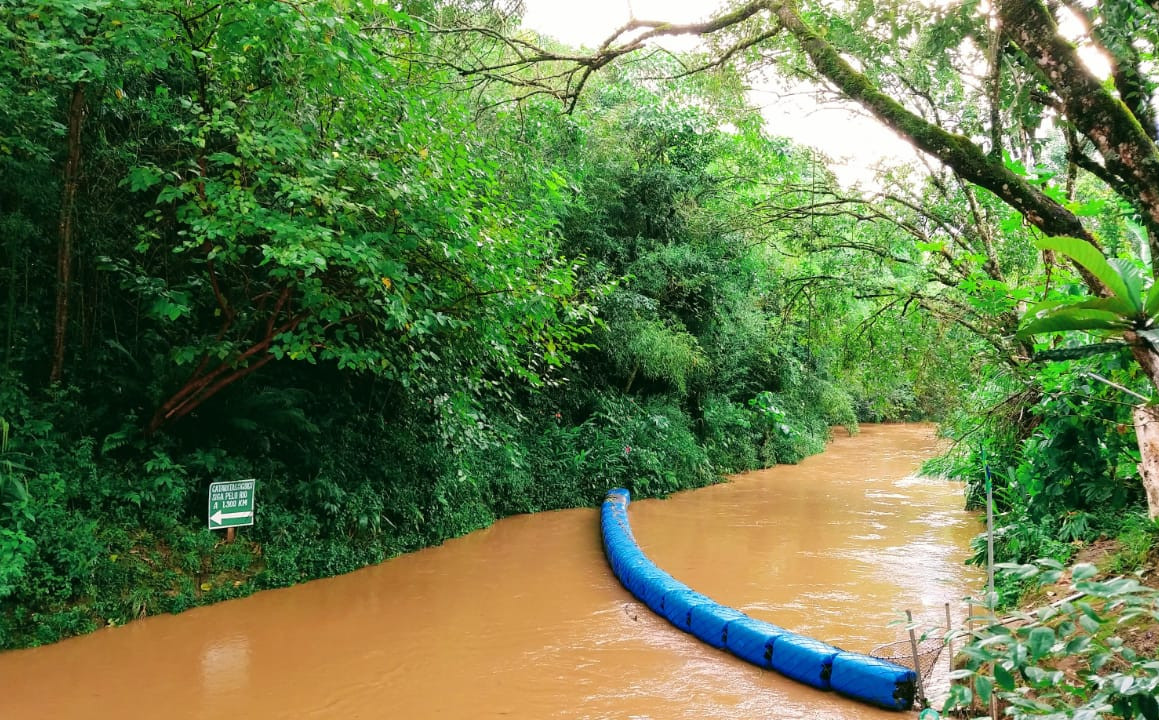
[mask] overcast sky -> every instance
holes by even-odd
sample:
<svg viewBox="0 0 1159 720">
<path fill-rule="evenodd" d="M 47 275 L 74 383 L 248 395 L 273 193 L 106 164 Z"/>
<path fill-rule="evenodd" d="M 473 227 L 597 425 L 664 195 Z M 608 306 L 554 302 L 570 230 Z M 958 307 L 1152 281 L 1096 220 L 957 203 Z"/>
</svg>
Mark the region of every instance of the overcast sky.
<svg viewBox="0 0 1159 720">
<path fill-rule="evenodd" d="M 819 107 L 809 93 L 783 97 L 770 87 L 757 85 L 750 97 L 753 103 L 762 108 L 770 133 L 789 137 L 800 143 L 814 147 L 834 158 L 838 163 L 832 168 L 843 184 L 868 183 L 873 174 L 871 167 L 882 160 L 892 164 L 912 164 L 915 156 L 912 148 L 875 120 L 840 109 Z M 556 0 L 526 0 L 525 26 L 573 45 L 596 46 L 634 14 L 636 18 L 684 23 L 704 19 L 722 6 L 718 0 L 583 0 L 579 2 Z"/>
</svg>

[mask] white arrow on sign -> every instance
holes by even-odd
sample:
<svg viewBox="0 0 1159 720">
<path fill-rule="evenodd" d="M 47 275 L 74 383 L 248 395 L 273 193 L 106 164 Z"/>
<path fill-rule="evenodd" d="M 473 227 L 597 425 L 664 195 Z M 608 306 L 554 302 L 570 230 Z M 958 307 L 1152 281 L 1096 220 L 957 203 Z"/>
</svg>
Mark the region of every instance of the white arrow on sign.
<svg viewBox="0 0 1159 720">
<path fill-rule="evenodd" d="M 218 509 L 210 518 L 211 522 L 215 524 L 222 524 L 223 520 L 227 519 L 246 518 L 252 516 L 252 511 L 237 512 L 229 513 L 223 513 Z"/>
</svg>

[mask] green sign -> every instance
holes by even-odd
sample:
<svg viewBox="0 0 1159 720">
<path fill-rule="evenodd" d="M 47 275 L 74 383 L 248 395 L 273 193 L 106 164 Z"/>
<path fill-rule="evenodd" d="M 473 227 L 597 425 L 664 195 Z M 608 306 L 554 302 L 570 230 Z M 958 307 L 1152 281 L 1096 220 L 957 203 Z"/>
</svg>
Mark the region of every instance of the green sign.
<svg viewBox="0 0 1159 720">
<path fill-rule="evenodd" d="M 248 479 L 239 481 L 217 482 L 211 483 L 209 491 L 208 519 L 211 530 L 254 525 L 255 479 Z"/>
</svg>

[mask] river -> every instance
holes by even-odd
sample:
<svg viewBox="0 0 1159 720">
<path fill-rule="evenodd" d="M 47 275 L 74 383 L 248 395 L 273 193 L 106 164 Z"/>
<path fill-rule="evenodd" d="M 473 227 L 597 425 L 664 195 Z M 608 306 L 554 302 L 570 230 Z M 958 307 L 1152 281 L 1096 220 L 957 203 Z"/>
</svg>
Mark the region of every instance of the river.
<svg viewBox="0 0 1159 720">
<path fill-rule="evenodd" d="M 0 720 L 266 719 L 583 718 L 619 719 L 898 718 L 906 715 L 876 710 L 756 669 L 677 630 L 633 599 L 612 576 L 600 548 L 597 509 L 581 509 L 507 518 L 487 529 L 356 572 L 169 616 L 154 617 L 40 648 L 0 654 Z M 944 602 L 953 602 L 955 622 L 966 614 L 959 600 L 976 589 L 980 574 L 962 566 L 978 521 L 962 509 L 961 487 L 914 473 L 939 447 L 930 425 L 866 426 L 855 438 L 840 431 L 825 453 L 798 464 L 738 476 L 728 483 L 628 506 L 637 541 L 658 565 L 695 589 L 755 616 L 858 652 L 906 637 L 897 622 L 906 608 L 927 625 L 944 622 Z"/>
</svg>

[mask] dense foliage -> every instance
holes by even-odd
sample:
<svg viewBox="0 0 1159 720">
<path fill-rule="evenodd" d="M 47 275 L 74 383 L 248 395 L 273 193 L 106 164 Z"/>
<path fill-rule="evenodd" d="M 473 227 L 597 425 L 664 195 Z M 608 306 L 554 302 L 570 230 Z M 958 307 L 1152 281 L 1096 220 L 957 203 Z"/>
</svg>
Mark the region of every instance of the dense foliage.
<svg viewBox="0 0 1159 720">
<path fill-rule="evenodd" d="M 1130 639 L 1159 621 L 1159 591 L 1132 578 L 1097 579 L 1098 569 L 1090 564 L 1078 563 L 1067 571 L 1058 561 L 1043 559 L 1031 564 L 1007 564 L 1006 573 L 1051 584 L 1064 580 L 1071 593 L 1057 603 L 1029 612 L 1016 613 L 1011 624 L 993 623 L 977 629 L 962 651 L 965 665 L 951 674 L 956 682 L 946 706 L 973 707 L 972 715 L 985 708 L 1005 707 L 1007 716 L 1047 718 L 1159 718 L 1159 665 L 1146 650 L 1138 651 Z"/>
<path fill-rule="evenodd" d="M 497 3 L 243 2 L 140 0 L 0 0 L 0 649 L 42 643 L 100 626 L 350 570 L 481 527 L 506 514 L 594 504 L 613 485 L 646 497 L 716 482 L 723 474 L 801 458 L 822 448 L 832 426 L 884 420 L 942 419 L 956 447 L 935 469 L 966 480 L 977 507 L 989 467 L 997 494 L 999 561 L 1057 568 L 1086 540 L 1117 536 L 1116 572 L 1144 564 L 1157 533 L 1139 479 L 1133 393 L 1153 393 L 1156 227 L 1147 157 L 1107 160 L 1100 134 L 1126 117 L 1153 120 L 1155 13 L 1128 0 L 1070 8 L 1088 27 L 1077 45 L 1102 46 L 1121 61 L 1103 87 L 1039 72 L 1058 52 L 1019 11 L 1048 10 L 1033 0 L 958 5 L 739 3 L 713 23 L 692 27 L 707 39 L 691 59 L 657 54 L 617 63 L 646 44 L 620 36 L 588 58 L 522 32 Z M 880 175 L 872 191 L 841 188 L 818 155 L 771 136 L 743 93 L 745 72 L 770 66 L 795 79 L 822 77 L 941 161 Z M 1059 650 L 1029 630 L 1006 645 L 985 644 L 965 675 L 1015 697 L 1039 676 L 1023 661 Z M 204 528 L 208 483 L 250 477 L 257 479 L 258 522 L 229 544 Z M 1109 681 L 1083 696 L 1145 716 L 1152 706 Z M 1076 87 L 1126 105 L 1096 107 L 1085 121 Z M 1027 570 L 999 583 L 1001 603 L 1017 601 Z M 1093 628 L 1083 651 L 1120 652 Z M 1107 604 L 1147 594 L 1117 585 L 1105 589 Z M 1154 688 L 1153 668 L 1134 666 L 1136 688 Z M 1053 625 L 1055 637 L 1081 643 L 1077 627 Z M 1121 147 L 1155 145 L 1128 128 Z M 670 34 L 672 26 L 641 23 L 635 33 Z M 989 67 L 982 86 L 961 71 Z"/>
<path fill-rule="evenodd" d="M 589 100 L 567 117 L 555 105 L 488 89 L 464 94 L 438 58 L 461 52 L 464 39 L 427 32 L 430 19 L 453 17 L 464 8 L 331 3 L 13 0 L 0 4 L 0 167 L 2 311 L 0 315 L 0 648 L 42 643 L 111 623 L 345 571 L 478 528 L 505 514 L 593 504 L 615 484 L 647 497 L 714 482 L 725 473 L 799 459 L 821 449 L 832 425 L 933 415 L 957 389 L 955 376 L 932 377 L 903 363 L 915 353 L 938 352 L 965 362 L 957 333 L 939 319 L 882 307 L 871 289 L 895 274 L 849 270 L 850 250 L 807 245 L 847 227 L 849 218 L 773 217 L 773 199 L 834 191 L 834 183 L 814 157 L 764 134 L 759 117 L 734 90 L 689 84 L 658 88 L 629 74 L 593 81 Z M 230 545 L 204 529 L 207 488 L 212 480 L 257 478 L 258 522 Z M 842 286 L 813 279 L 850 272 L 858 281 Z M 876 345 L 872 354 L 844 340 L 854 331 Z"/>
</svg>

